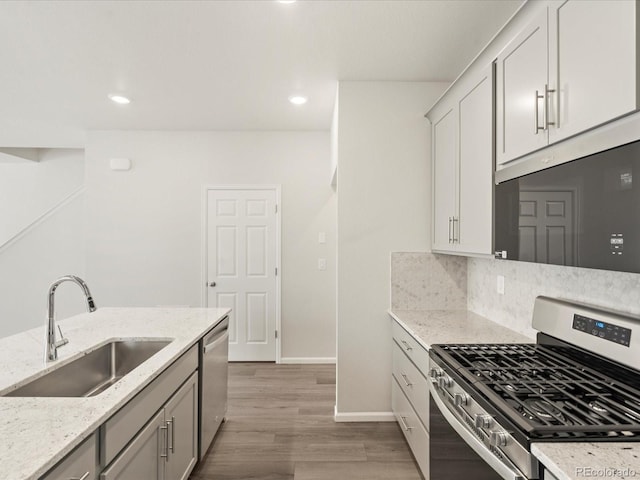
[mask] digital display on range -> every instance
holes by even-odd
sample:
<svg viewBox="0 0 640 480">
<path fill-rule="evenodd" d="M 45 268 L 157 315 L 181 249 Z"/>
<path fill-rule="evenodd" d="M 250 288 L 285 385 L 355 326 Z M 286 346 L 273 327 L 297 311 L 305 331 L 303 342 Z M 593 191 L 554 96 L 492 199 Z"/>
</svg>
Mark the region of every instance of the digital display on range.
<svg viewBox="0 0 640 480">
<path fill-rule="evenodd" d="M 629 347 L 631 334 L 632 333 L 631 329 L 612 324 L 576 314 L 574 314 L 573 321 L 573 329 L 616 343 Z"/>
</svg>

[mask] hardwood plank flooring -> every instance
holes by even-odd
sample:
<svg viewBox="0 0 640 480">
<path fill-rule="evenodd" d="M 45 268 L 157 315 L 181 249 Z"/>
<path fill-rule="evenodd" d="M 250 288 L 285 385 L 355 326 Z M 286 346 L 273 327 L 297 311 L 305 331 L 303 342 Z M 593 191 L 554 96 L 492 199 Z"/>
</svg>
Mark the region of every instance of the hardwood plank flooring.
<svg viewBox="0 0 640 480">
<path fill-rule="evenodd" d="M 229 367 L 229 398 L 227 418 L 208 453 L 191 475 L 191 480 L 420 480 L 421 476 L 397 424 L 392 422 L 370 423 L 337 423 L 332 419 L 335 400 L 335 365 L 279 365 L 263 363 L 232 363 Z"/>
</svg>

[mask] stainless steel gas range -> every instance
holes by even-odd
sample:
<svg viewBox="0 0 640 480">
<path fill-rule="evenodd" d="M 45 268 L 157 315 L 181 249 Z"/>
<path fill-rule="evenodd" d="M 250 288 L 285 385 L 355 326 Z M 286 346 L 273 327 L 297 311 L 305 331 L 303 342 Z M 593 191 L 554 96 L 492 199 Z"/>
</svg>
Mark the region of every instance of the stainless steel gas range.
<svg viewBox="0 0 640 480">
<path fill-rule="evenodd" d="M 544 479 L 543 469 L 531 453 L 530 446 L 532 442 L 640 441 L 640 319 L 587 306 L 539 296 L 534 307 L 533 326 L 539 332 L 536 344 L 463 344 L 433 345 L 430 352 L 430 480 L 469 478 L 476 480 L 500 479 Z"/>
</svg>

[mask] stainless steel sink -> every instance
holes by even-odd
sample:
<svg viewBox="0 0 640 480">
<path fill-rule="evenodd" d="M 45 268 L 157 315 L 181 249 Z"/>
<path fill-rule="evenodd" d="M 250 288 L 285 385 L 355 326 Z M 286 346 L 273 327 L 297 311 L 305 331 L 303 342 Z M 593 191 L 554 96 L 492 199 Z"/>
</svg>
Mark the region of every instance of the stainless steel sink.
<svg viewBox="0 0 640 480">
<path fill-rule="evenodd" d="M 117 382 L 123 377 L 170 343 L 165 340 L 135 340 L 133 341 L 115 341 L 108 343 L 73 361 L 6 394 L 11 397 L 85 397 L 94 396 L 104 391 Z"/>
</svg>

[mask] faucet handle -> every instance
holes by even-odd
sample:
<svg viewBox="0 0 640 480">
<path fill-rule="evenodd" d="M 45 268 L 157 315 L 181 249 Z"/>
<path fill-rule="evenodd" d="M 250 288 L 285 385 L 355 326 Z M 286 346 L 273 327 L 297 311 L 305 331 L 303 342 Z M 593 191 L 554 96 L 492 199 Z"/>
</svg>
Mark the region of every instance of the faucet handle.
<svg viewBox="0 0 640 480">
<path fill-rule="evenodd" d="M 55 343 L 56 347 L 60 347 L 65 345 L 69 343 L 69 340 L 66 338 L 64 336 L 60 326 L 58 324 L 58 328 L 60 336 L 60 340 L 59 340 L 56 342 Z"/>
</svg>

